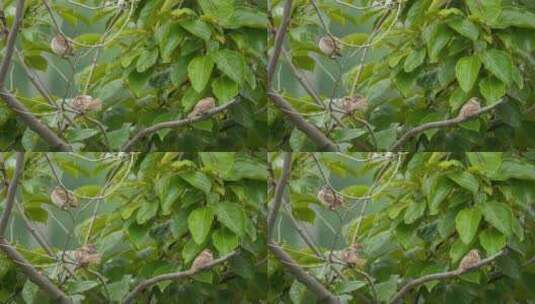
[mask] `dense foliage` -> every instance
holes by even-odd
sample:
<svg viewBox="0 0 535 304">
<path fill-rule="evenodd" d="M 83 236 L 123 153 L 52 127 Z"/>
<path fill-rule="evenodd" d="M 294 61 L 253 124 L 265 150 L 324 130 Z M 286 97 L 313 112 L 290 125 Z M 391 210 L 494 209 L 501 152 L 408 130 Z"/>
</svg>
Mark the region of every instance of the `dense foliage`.
<svg viewBox="0 0 535 304">
<path fill-rule="evenodd" d="M 266 28 L 267 22 L 265 1 L 221 0 L 184 1 L 180 0 L 102 1 L 34 1 L 26 1 L 22 23 L 16 46 L 19 53 L 13 56 L 14 69 L 7 84 L 8 89 L 35 115 L 76 150 L 99 151 L 118 151 L 139 129 L 167 121 L 186 118 L 200 99 L 214 96 L 217 107 L 238 99 L 228 110 L 203 121 L 177 128 L 162 129 L 147 136 L 133 146 L 139 150 L 149 149 L 158 151 L 255 150 L 264 147 L 262 139 L 267 136 L 264 87 L 265 73 Z M 0 107 L 0 146 L 3 150 L 17 148 L 46 151 L 50 149 L 25 123 L 16 118 L 17 114 L 2 103 Z M 89 95 L 103 103 L 101 109 L 79 114 L 69 106 L 70 100 L 80 95 Z M 71 41 L 72 56 L 59 57 L 51 48 L 51 41 L 57 34 Z M 0 7 L 5 13 L 8 27 L 13 23 L 16 1 L 6 0 Z M 40 78 L 45 94 L 32 89 L 28 79 Z M 6 40 L 0 38 L 2 49 L 5 53 Z"/>
<path fill-rule="evenodd" d="M 478 249 L 482 259 L 504 252 L 489 263 L 470 272 L 430 281 L 416 286 L 402 297 L 402 303 L 530 303 L 534 298 L 535 258 L 534 236 L 535 160 L 533 154 L 519 155 L 508 153 L 461 153 L 371 154 L 357 153 L 349 155 L 330 153 L 317 154 L 299 153 L 294 155 L 287 195 L 289 209 L 282 214 L 283 223 L 278 241 L 299 265 L 311 273 L 345 303 L 362 303 L 356 295 L 363 295 L 372 301 L 376 296 L 379 303 L 391 303 L 394 295 L 411 279 L 458 269 L 460 260 L 472 249 Z M 274 302 L 313 303 L 315 295 L 287 273 L 285 265 L 273 261 L 270 267 L 271 298 Z M 324 260 L 315 251 L 331 256 L 353 244 L 361 246 L 360 256 L 364 262 L 361 266 L 339 264 L 337 259 Z M 316 194 L 328 183 L 346 200 L 343 206 L 330 210 L 317 199 Z M 310 246 L 299 237 L 289 237 L 297 227 L 308 232 L 314 246 Z M 276 173 L 280 168 L 280 157 L 273 157 Z M 367 274 L 373 284 L 369 283 L 363 274 Z M 295 218 L 297 224 L 290 222 L 290 216 Z M 333 270 L 333 266 L 341 272 L 343 277 Z"/>
<path fill-rule="evenodd" d="M 20 183 L 17 200 L 32 227 L 42 232 L 52 252 L 51 256 L 34 241 L 22 221 L 21 212 L 14 212 L 11 227 L 6 237 L 40 272 L 72 297 L 74 303 L 122 303 L 127 293 L 143 280 L 160 274 L 184 271 L 190 268 L 195 257 L 204 249 L 210 249 L 216 259 L 238 249 L 238 254 L 207 271 L 177 281 L 167 280 L 150 287 L 135 297 L 135 303 L 208 303 L 258 303 L 265 298 L 266 274 L 265 258 L 264 219 L 261 212 L 266 199 L 265 158 L 261 156 L 235 153 L 207 153 L 191 154 L 169 153 L 129 154 L 82 154 L 83 159 L 74 154 L 48 153 L 49 162 L 40 152 L 26 155 L 26 167 Z M 42 291 L 22 274 L 18 266 L 2 253 L 0 260 L 0 301 L 10 303 L 53 303 Z M 75 268 L 68 252 L 92 243 L 100 257 L 99 262 Z M 65 185 L 79 201 L 79 207 L 60 209 L 50 200 L 51 193 L 57 185 Z M 12 177 L 14 166 L 14 155 L 6 154 L 2 173 L 7 180 Z M 72 276 L 65 270 L 69 268 L 74 270 Z M 6 191 L 5 186 L 2 190 L 2 201 Z"/>
<path fill-rule="evenodd" d="M 281 80 L 277 87 L 291 105 L 344 150 L 362 151 L 389 150 L 399 138 L 410 129 L 428 123 L 457 117 L 462 106 L 473 97 L 478 97 L 481 107 L 495 106 L 495 108 L 468 121 L 426 130 L 416 134 L 401 147 L 423 151 L 492 151 L 534 146 L 533 134 L 535 130 L 533 105 L 535 34 L 535 3 L 527 0 L 391 0 L 383 1 L 361 0 L 347 1 L 315 0 L 311 1 L 294 1 L 285 46 L 289 56 L 280 58 L 283 68 L 278 75 Z M 316 150 L 316 146 L 296 129 L 289 129 L 287 124 L 283 125 L 284 113 L 274 110 L 272 125 L 278 128 L 272 144 L 288 146 L 295 151 Z M 345 112 L 340 102 L 344 96 L 367 98 L 368 108 L 342 117 L 343 127 L 335 120 Z M 342 56 L 323 54 L 318 45 L 321 37 L 334 37 Z M 285 1 L 274 1 L 275 26 L 279 26 Z M 308 78 L 314 93 L 295 88 L 298 78 Z M 293 75 L 290 63 L 296 67 L 298 77 Z"/>
</svg>

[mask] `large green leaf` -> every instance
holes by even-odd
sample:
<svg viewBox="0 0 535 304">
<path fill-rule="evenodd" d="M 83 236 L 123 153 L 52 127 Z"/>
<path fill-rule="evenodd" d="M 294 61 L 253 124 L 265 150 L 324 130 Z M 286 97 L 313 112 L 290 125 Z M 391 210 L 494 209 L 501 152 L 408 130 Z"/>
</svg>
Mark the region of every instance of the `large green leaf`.
<svg viewBox="0 0 535 304">
<path fill-rule="evenodd" d="M 456 77 L 458 81 L 460 86 L 465 92 L 469 92 L 472 88 L 476 81 L 480 70 L 481 65 L 481 61 L 477 55 L 473 55 L 471 56 L 463 57 L 457 62 L 456 67 Z"/>
<path fill-rule="evenodd" d="M 476 208 L 465 208 L 458 213 L 456 217 L 456 229 L 459 235 L 461 240 L 466 244 L 470 244 L 477 232 L 482 215 L 480 210 Z"/>
<path fill-rule="evenodd" d="M 193 239 L 195 243 L 201 245 L 206 239 L 210 231 L 214 218 L 214 214 L 212 209 L 208 207 L 201 207 L 203 208 L 198 208 L 192 211 L 188 217 L 188 227 Z"/>
<path fill-rule="evenodd" d="M 188 68 L 188 76 L 191 82 L 192 87 L 199 93 L 203 91 L 208 83 L 211 75 L 214 64 L 210 56 L 200 56 L 195 58 L 189 63 Z"/>
<path fill-rule="evenodd" d="M 506 93 L 506 84 L 495 77 L 490 76 L 486 77 L 479 82 L 479 88 L 481 93 L 485 99 L 488 105 L 494 104 L 500 100 Z"/>
<path fill-rule="evenodd" d="M 477 178 L 473 175 L 472 174 L 465 171 L 458 171 L 450 173 L 447 176 L 456 183 L 460 186 L 472 192 L 473 193 L 477 192 L 479 188 L 479 182 Z"/>
<path fill-rule="evenodd" d="M 245 232 L 245 214 L 242 206 L 235 203 L 227 202 L 218 202 L 214 207 L 217 218 L 219 222 L 220 222 L 236 234 L 240 236 L 243 236 Z"/>
<path fill-rule="evenodd" d="M 511 209 L 508 205 L 495 201 L 490 201 L 479 204 L 479 206 L 485 219 L 485 220 L 509 238 L 513 232 L 513 226 L 512 222 L 513 214 Z"/>
<path fill-rule="evenodd" d="M 216 52 L 211 55 L 216 64 L 218 69 L 222 71 L 224 74 L 237 83 L 241 85 L 245 78 L 246 63 L 242 55 L 241 56 L 238 52 L 227 49 L 223 49 Z"/>
<path fill-rule="evenodd" d="M 221 256 L 229 253 L 238 247 L 239 243 L 239 239 L 237 235 L 230 231 L 226 229 L 217 229 L 212 235 L 212 242 L 214 246 L 218 251 Z"/>
<path fill-rule="evenodd" d="M 191 185 L 196 188 L 206 193 L 209 193 L 212 187 L 212 183 L 209 177 L 205 174 L 199 171 L 191 171 L 189 172 L 185 172 L 180 174 L 179 176 Z"/>
<path fill-rule="evenodd" d="M 491 49 L 486 51 L 481 54 L 481 59 L 486 69 L 503 82 L 509 86 L 513 80 L 513 63 L 510 57 L 505 51 L 496 49 Z"/>
<path fill-rule="evenodd" d="M 404 71 L 408 73 L 412 72 L 413 71 L 421 65 L 424 61 L 426 57 L 426 50 L 425 48 L 421 48 L 417 50 L 414 50 L 409 54 L 405 60 L 404 65 Z"/>
<path fill-rule="evenodd" d="M 488 255 L 492 255 L 495 254 L 505 247 L 506 243 L 506 237 L 501 233 L 494 229 L 490 228 L 483 231 L 479 234 L 479 238 L 481 246 L 485 249 Z"/>
<path fill-rule="evenodd" d="M 477 26 L 471 21 L 468 19 L 464 17 L 458 17 L 448 22 L 448 25 L 453 29 L 462 35 L 470 39 L 476 41 L 479 37 L 479 30 Z"/>
</svg>

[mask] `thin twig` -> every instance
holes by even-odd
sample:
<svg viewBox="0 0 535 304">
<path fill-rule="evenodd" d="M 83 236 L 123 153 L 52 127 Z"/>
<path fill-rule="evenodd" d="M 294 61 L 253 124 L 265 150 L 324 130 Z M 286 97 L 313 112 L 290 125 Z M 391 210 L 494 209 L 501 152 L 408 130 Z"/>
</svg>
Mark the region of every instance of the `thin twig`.
<svg viewBox="0 0 535 304">
<path fill-rule="evenodd" d="M 4 236 L 12 211 L 15 201 L 15 197 L 18 184 L 23 171 L 24 165 L 24 152 L 17 152 L 16 161 L 16 166 L 14 175 L 8 187 L 7 196 L 4 210 L 0 219 L 0 237 Z"/>
</svg>

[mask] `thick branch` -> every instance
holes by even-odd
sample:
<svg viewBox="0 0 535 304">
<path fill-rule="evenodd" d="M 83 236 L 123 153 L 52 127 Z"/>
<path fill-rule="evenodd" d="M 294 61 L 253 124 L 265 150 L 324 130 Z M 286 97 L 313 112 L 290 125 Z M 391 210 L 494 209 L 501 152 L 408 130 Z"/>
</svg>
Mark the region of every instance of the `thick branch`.
<svg viewBox="0 0 535 304">
<path fill-rule="evenodd" d="M 10 183 L 8 188 L 6 202 L 5 206 L 4 211 L 0 219 L 0 237 L 3 237 L 5 233 L 12 211 L 15 202 L 15 198 L 16 192 L 20 178 L 22 174 L 24 166 L 24 152 L 17 152 L 16 161 L 16 165 L 14 175 Z"/>
<path fill-rule="evenodd" d="M 289 179 L 291 168 L 292 156 L 292 152 L 287 152 L 284 156 L 282 172 L 281 176 L 276 184 L 274 197 L 272 201 L 271 208 L 270 212 L 269 212 L 267 221 L 268 225 L 268 240 L 272 240 L 274 230 L 275 222 L 279 212 L 283 197 L 284 191 Z"/>
<path fill-rule="evenodd" d="M 210 110 L 203 115 L 194 117 L 177 120 L 168 121 L 156 124 L 150 127 L 145 128 L 141 130 L 130 140 L 121 148 L 121 151 L 130 151 L 135 143 L 145 137 L 165 128 L 177 128 L 185 126 L 201 121 L 208 119 L 217 114 L 225 110 L 238 103 L 240 99 L 236 99 L 232 101 L 218 107 L 216 107 Z"/>
<path fill-rule="evenodd" d="M 15 15 L 12 27 L 8 35 L 6 45 L 4 57 L 0 65 L 0 87 L 3 87 L 12 59 L 12 56 L 15 48 L 15 44 L 19 28 L 21 24 L 23 16 L 24 6 L 24 0 L 18 0 L 17 2 Z"/>
<path fill-rule="evenodd" d="M 274 73 L 277 66 L 282 49 L 288 27 L 290 21 L 293 2 L 292 0 L 287 0 L 284 6 L 283 16 L 279 27 L 276 33 L 274 45 L 273 52 L 269 60 L 267 70 L 268 88 L 271 88 L 271 85 Z"/>
<path fill-rule="evenodd" d="M 423 276 L 417 279 L 412 280 L 407 283 L 401 288 L 397 294 L 395 294 L 390 303 L 401 303 L 402 297 L 412 289 L 425 283 L 430 281 L 439 280 L 444 280 L 456 277 L 468 272 L 478 269 L 490 263 L 502 255 L 506 254 L 506 249 L 499 252 L 487 258 L 486 258 L 466 269 L 458 269 L 453 271 L 431 274 Z"/>
<path fill-rule="evenodd" d="M 72 149 L 69 144 L 68 144 L 56 134 L 48 127 L 32 115 L 30 111 L 4 88 L 0 88 L 0 97 L 2 97 L 10 109 L 14 111 L 25 123 L 28 127 L 39 135 L 46 142 L 51 146 L 52 150 L 65 151 L 71 151 Z"/>
<path fill-rule="evenodd" d="M 234 252 L 214 260 L 214 261 L 199 268 L 195 269 L 190 269 L 182 272 L 178 272 L 163 274 L 143 281 L 136 286 L 124 299 L 123 304 L 130 304 L 134 301 L 136 296 L 144 290 L 160 282 L 169 280 L 173 280 L 175 281 L 183 279 L 188 278 L 200 272 L 206 271 L 211 269 L 217 265 L 222 263 L 239 253 L 235 250 Z"/>
<path fill-rule="evenodd" d="M 70 304 L 72 303 L 68 296 L 64 292 L 54 285 L 51 281 L 36 270 L 29 261 L 28 261 L 20 254 L 2 237 L 0 237 L 0 250 L 4 252 L 8 257 L 12 261 L 19 267 L 26 276 L 42 290 L 48 294 L 54 301 L 60 304 Z"/>
<path fill-rule="evenodd" d="M 13 54 L 15 50 L 15 45 L 16 39 L 23 16 L 24 6 L 24 0 L 18 0 L 17 3 L 15 16 L 12 27 L 9 32 L 7 39 L 5 55 L 0 66 L 0 97 L 2 97 L 10 109 L 14 111 L 26 124 L 31 129 L 40 135 L 54 150 L 67 151 L 71 150 L 70 146 L 61 139 L 51 130 L 32 115 L 28 109 L 6 90 L 4 84 L 6 76 L 12 61 Z"/>
<path fill-rule="evenodd" d="M 268 94 L 273 102 L 288 118 L 298 129 L 307 135 L 309 139 L 313 141 L 318 147 L 318 151 L 338 151 L 338 148 L 336 144 L 318 129 L 318 128 L 307 121 L 287 102 L 283 99 L 280 95 L 273 91 L 269 91 Z"/>
<path fill-rule="evenodd" d="M 482 108 L 472 116 L 464 117 L 458 117 L 446 120 L 427 123 L 409 130 L 402 136 L 401 136 L 399 140 L 394 143 L 390 149 L 390 151 L 396 151 L 400 149 L 410 138 L 427 130 L 435 128 L 445 128 L 452 127 L 464 122 L 475 118 L 480 116 L 480 115 L 489 111 L 501 104 L 505 102 L 505 99 L 502 100 L 492 105 L 487 106 Z"/>
<path fill-rule="evenodd" d="M 282 201 L 284 190 L 288 181 L 291 168 L 291 153 L 286 153 L 284 160 L 281 177 L 279 179 L 275 188 L 275 193 L 274 197 L 268 218 L 268 247 L 275 256 L 288 270 L 297 280 L 306 286 L 309 290 L 315 294 L 320 303 L 338 304 L 340 303 L 339 299 L 326 288 L 315 278 L 304 270 L 278 245 L 274 243 L 272 239 L 275 221 L 278 215 Z"/>
</svg>

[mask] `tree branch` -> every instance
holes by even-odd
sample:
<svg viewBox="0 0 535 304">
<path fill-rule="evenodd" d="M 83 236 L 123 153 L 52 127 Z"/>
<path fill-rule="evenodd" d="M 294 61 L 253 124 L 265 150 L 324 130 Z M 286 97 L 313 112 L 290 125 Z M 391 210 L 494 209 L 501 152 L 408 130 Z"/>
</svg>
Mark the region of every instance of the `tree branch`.
<svg viewBox="0 0 535 304">
<path fill-rule="evenodd" d="M 52 298 L 55 302 L 62 304 L 70 304 L 72 303 L 68 296 L 64 292 L 54 285 L 51 281 L 36 270 L 29 261 L 28 261 L 11 246 L 4 237 L 0 236 L 0 250 L 4 252 L 17 266 L 21 268 L 22 272 L 34 283 L 39 287 Z"/>
<path fill-rule="evenodd" d="M 271 88 L 272 81 L 275 70 L 277 66 L 282 49 L 288 27 L 291 17 L 291 13 L 293 4 L 293 0 L 286 0 L 284 7 L 283 15 L 281 21 L 280 25 L 275 35 L 275 39 L 273 53 L 269 59 L 267 70 L 268 88 Z"/>
<path fill-rule="evenodd" d="M 508 250 L 503 250 L 491 256 L 480 261 L 469 268 L 465 269 L 458 269 L 453 271 L 431 274 L 423 276 L 417 279 L 412 280 L 405 284 L 394 296 L 390 302 L 391 304 L 401 303 L 402 297 L 412 289 L 420 285 L 430 281 L 439 280 L 444 280 L 459 276 L 463 274 L 480 268 L 490 263 L 499 257 L 506 254 Z"/>
<path fill-rule="evenodd" d="M 178 272 L 170 273 L 159 275 L 149 279 L 143 281 L 136 286 L 124 299 L 123 304 L 132 304 L 136 296 L 144 290 L 160 282 L 170 280 L 174 280 L 174 281 L 183 279 L 188 278 L 200 272 L 212 269 L 213 267 L 226 261 L 239 253 L 235 251 L 231 253 L 219 258 L 214 260 L 210 263 L 196 269 L 190 269 L 182 272 Z"/>
<path fill-rule="evenodd" d="M 0 237 L 3 237 L 5 233 L 12 211 L 15 202 L 15 198 L 16 192 L 20 178 L 22 174 L 24 166 L 24 152 L 17 152 L 16 161 L 16 165 L 14 175 L 8 187 L 5 207 L 2 215 L 0 219 Z"/>
<path fill-rule="evenodd" d="M 238 103 L 239 103 L 239 98 L 218 107 L 216 107 L 210 110 L 203 115 L 194 117 L 177 120 L 168 121 L 156 124 L 150 127 L 145 128 L 140 130 L 137 134 L 134 135 L 132 139 L 127 142 L 120 150 L 126 152 L 130 151 L 135 143 L 145 137 L 165 128 L 177 128 L 192 124 L 196 122 L 202 121 L 207 119 L 225 110 Z"/>
<path fill-rule="evenodd" d="M 11 30 L 10 30 L 7 38 L 5 55 L 0 66 L 0 97 L 2 97 L 10 109 L 14 111 L 26 124 L 31 129 L 38 134 L 55 150 L 66 151 L 70 151 L 71 147 L 60 138 L 51 130 L 32 115 L 28 109 L 6 90 L 4 84 L 9 67 L 11 65 L 13 54 L 15 50 L 15 43 L 19 28 L 22 21 L 24 8 L 24 0 L 18 0 L 17 3 L 15 16 Z"/>
<path fill-rule="evenodd" d="M 283 169 L 281 176 L 278 181 L 275 189 L 275 193 L 270 212 L 268 215 L 268 247 L 275 256 L 288 270 L 297 280 L 306 286 L 309 290 L 315 294 L 319 302 L 331 304 L 338 304 L 340 303 L 339 299 L 326 288 L 315 278 L 300 267 L 298 265 L 283 249 L 272 240 L 274 224 L 281 206 L 284 190 L 289 178 L 291 167 L 291 153 L 286 153 L 284 158 Z"/>
<path fill-rule="evenodd" d="M 392 151 L 398 151 L 410 138 L 427 130 L 435 128 L 446 128 L 451 127 L 480 116 L 480 115 L 489 111 L 493 109 L 499 105 L 505 102 L 505 99 L 502 100 L 492 105 L 487 106 L 481 109 L 472 116 L 464 117 L 458 117 L 446 120 L 427 123 L 411 129 L 401 136 L 399 140 L 395 142 L 389 150 Z"/>
<path fill-rule="evenodd" d="M 287 102 L 283 99 L 280 95 L 273 91 L 268 91 L 268 95 L 269 95 L 272 101 L 288 118 L 299 130 L 306 134 L 308 138 L 314 142 L 318 147 L 318 151 L 331 151 L 331 152 L 339 150 L 336 144 L 324 134 L 315 126 L 307 121 Z"/>
<path fill-rule="evenodd" d="M 17 186 L 23 171 L 24 165 L 24 152 L 17 152 L 16 166 L 14 175 L 9 185 L 6 202 L 6 206 L 0 220 L 0 251 L 4 252 L 11 260 L 14 263 L 25 273 L 27 277 L 44 291 L 49 294 L 52 298 L 54 300 L 61 304 L 70 304 L 71 302 L 67 296 L 49 280 L 35 269 L 29 261 L 28 261 L 11 246 L 4 237 L 5 230 L 11 214 L 15 201 L 15 197 Z"/>
</svg>

